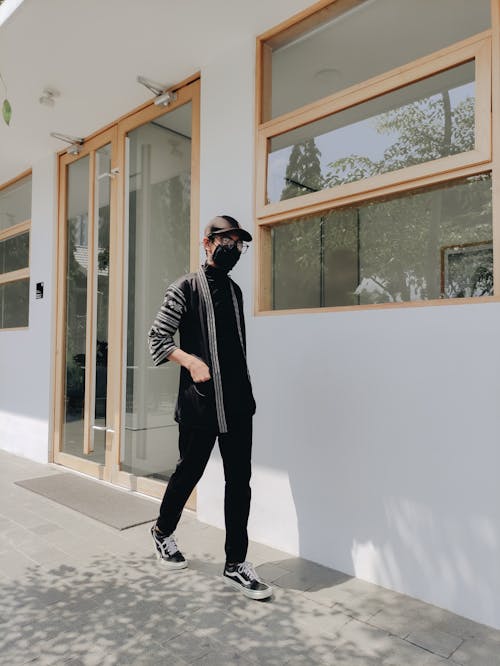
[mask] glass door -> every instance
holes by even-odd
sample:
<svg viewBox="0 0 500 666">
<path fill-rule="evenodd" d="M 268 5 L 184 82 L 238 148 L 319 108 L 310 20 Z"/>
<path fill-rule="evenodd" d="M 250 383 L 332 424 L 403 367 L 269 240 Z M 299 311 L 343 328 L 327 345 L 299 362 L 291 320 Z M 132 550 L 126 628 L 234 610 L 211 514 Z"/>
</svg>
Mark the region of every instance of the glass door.
<svg viewBox="0 0 500 666">
<path fill-rule="evenodd" d="M 173 421 L 180 369 L 174 364 L 153 367 L 146 338 L 168 285 L 183 274 L 198 268 L 200 259 L 198 215 L 199 187 L 199 81 L 195 80 L 178 89 L 167 108 L 151 103 L 85 143 L 78 155 L 62 155 L 59 160 L 59 227 L 56 368 L 56 392 L 54 426 L 54 462 L 160 498 L 178 459 L 177 424 Z"/>
<path fill-rule="evenodd" d="M 177 278 L 190 271 L 190 197 L 191 163 L 191 104 L 186 104 L 145 125 L 132 130 L 127 137 L 128 158 L 126 171 L 128 180 L 127 289 L 125 363 L 126 369 L 124 422 L 121 452 L 121 469 L 140 476 L 167 480 L 175 467 L 178 455 L 177 444 L 177 428 L 173 418 L 179 379 L 179 367 L 175 364 L 166 364 L 159 367 L 153 366 L 147 343 L 148 331 L 163 299 L 166 287 Z"/>
<path fill-rule="evenodd" d="M 174 419 L 180 369 L 174 362 L 154 367 L 148 348 L 148 333 L 169 284 L 182 275 L 199 266 L 198 214 L 198 105 L 199 83 L 195 82 L 178 91 L 176 100 L 166 108 L 149 108 L 120 125 L 119 141 L 124 150 L 123 209 L 124 224 L 123 255 L 124 260 L 121 403 L 119 448 L 112 480 L 160 498 L 178 459 L 178 427 Z"/>
<path fill-rule="evenodd" d="M 58 312 L 58 363 L 57 402 L 58 411 L 54 460 L 58 462 L 101 478 L 105 478 L 106 452 L 110 447 L 109 436 L 114 433 L 107 420 L 109 302 L 110 288 L 110 245 L 111 203 L 118 169 L 112 167 L 116 131 L 110 130 L 85 145 L 78 155 L 64 155 L 60 162 L 60 237 Z"/>
</svg>

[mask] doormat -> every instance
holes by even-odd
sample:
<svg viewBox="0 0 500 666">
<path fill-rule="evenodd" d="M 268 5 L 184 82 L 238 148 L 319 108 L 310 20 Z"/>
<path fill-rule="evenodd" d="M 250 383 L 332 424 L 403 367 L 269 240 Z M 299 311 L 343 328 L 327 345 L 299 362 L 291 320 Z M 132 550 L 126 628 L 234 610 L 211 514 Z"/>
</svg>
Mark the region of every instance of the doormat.
<svg viewBox="0 0 500 666">
<path fill-rule="evenodd" d="M 130 492 L 117 490 L 92 480 L 88 480 L 76 475 L 64 473 L 14 482 L 19 486 L 29 490 L 119 530 L 123 530 L 128 528 L 155 520 L 158 516 L 159 506 L 154 502 L 137 496 Z"/>
</svg>

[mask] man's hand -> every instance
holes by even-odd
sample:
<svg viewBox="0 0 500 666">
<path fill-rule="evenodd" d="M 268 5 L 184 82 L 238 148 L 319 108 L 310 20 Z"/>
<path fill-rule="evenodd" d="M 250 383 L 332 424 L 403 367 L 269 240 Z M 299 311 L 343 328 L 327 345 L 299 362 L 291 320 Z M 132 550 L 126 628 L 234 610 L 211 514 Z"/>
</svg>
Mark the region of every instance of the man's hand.
<svg viewBox="0 0 500 666">
<path fill-rule="evenodd" d="M 211 379 L 209 367 L 199 358 L 191 354 L 189 354 L 178 348 L 177 348 L 168 356 L 168 360 L 173 361 L 186 368 L 190 373 L 194 383 L 205 382 Z"/>
<path fill-rule="evenodd" d="M 208 381 L 211 377 L 209 368 L 204 361 L 194 356 L 191 356 L 191 359 L 188 365 L 186 366 L 190 373 L 192 378 L 195 383 L 199 383 Z"/>
</svg>

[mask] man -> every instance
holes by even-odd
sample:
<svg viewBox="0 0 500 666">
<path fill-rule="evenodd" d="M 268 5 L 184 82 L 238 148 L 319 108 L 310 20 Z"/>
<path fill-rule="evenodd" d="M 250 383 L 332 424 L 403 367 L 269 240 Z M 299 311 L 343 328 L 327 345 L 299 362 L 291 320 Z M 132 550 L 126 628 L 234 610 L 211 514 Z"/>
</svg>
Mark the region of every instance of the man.
<svg viewBox="0 0 500 666">
<path fill-rule="evenodd" d="M 155 366 L 171 360 L 182 366 L 175 418 L 179 425 L 179 461 L 166 489 L 156 523 L 151 529 L 158 557 L 169 569 L 182 569 L 188 565 L 177 545 L 173 534 L 187 499 L 202 475 L 217 438 L 223 463 L 225 479 L 224 513 L 226 529 L 224 579 L 252 599 L 265 599 L 272 595 L 272 588 L 260 580 L 250 562 L 245 561 L 248 545 L 247 527 L 251 495 L 250 483 L 251 471 L 252 418 L 256 408 L 246 361 L 246 344 L 242 292 L 228 275 L 253 237 L 232 217 L 223 215 L 215 218 L 205 228 L 203 243 L 207 260 L 199 271 L 182 276 L 168 288 L 161 308 L 149 333 L 149 345 Z M 180 334 L 180 349 L 176 345 L 172 336 L 178 329 Z"/>
</svg>

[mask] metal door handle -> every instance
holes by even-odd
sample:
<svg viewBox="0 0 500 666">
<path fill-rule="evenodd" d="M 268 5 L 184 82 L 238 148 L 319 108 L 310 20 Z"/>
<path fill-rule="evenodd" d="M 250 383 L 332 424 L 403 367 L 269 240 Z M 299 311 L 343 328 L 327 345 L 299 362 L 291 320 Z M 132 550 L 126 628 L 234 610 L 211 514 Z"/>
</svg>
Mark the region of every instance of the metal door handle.
<svg viewBox="0 0 500 666">
<path fill-rule="evenodd" d="M 98 426 L 94 425 L 90 427 L 95 430 L 108 432 L 113 433 L 115 432 L 114 429 L 106 427 L 107 426 Z"/>
</svg>

